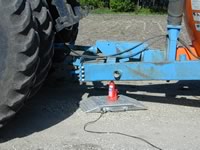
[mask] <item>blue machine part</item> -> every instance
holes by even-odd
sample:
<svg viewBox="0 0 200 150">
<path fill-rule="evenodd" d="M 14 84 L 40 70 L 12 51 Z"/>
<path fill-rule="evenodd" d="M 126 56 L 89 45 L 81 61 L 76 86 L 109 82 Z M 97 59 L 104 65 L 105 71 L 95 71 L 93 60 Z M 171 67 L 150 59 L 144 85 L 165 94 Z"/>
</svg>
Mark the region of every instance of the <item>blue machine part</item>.
<svg viewBox="0 0 200 150">
<path fill-rule="evenodd" d="M 200 76 L 200 62 L 198 61 L 182 61 L 184 62 L 162 63 L 147 63 L 143 62 L 127 63 L 103 64 L 105 63 L 84 63 L 84 68 L 85 76 L 83 80 L 84 81 L 103 81 L 101 80 L 110 81 L 121 80 L 121 81 L 142 80 L 198 80 Z M 197 70 L 195 71 L 191 71 L 191 66 Z"/>
<path fill-rule="evenodd" d="M 125 51 L 126 50 L 131 49 L 133 49 L 129 51 L 120 55 L 119 56 L 119 57 L 124 58 L 134 58 L 139 59 L 141 55 L 141 50 L 143 50 L 148 47 L 148 44 L 143 43 L 139 42 L 127 42 L 111 41 L 105 41 L 101 40 L 103 41 L 97 41 L 96 43 L 96 47 L 101 51 L 104 56 L 113 55 L 117 53 L 121 53 Z M 134 50 L 133 48 L 134 46 Z"/>
<path fill-rule="evenodd" d="M 175 26 L 169 25 L 167 26 L 168 34 L 168 46 L 167 53 L 168 59 L 166 60 L 171 61 L 175 61 L 176 57 L 177 44 L 177 40 L 178 40 L 181 28 L 181 26 Z"/>
<path fill-rule="evenodd" d="M 91 81 L 107 81 L 116 80 L 120 81 L 143 80 L 198 80 L 200 76 L 200 61 L 188 61 L 185 55 L 181 55 L 179 61 L 176 60 L 177 43 L 181 28 L 180 26 L 175 26 L 167 25 L 168 37 L 168 44 L 167 51 L 155 50 L 149 48 L 147 43 L 133 42 L 128 42 L 106 41 L 97 41 L 95 46 L 90 47 L 86 50 L 95 53 L 102 53 L 102 55 L 108 57 L 105 57 L 86 59 L 82 56 L 82 61 L 80 63 L 78 72 L 80 77 L 80 81 L 84 82 Z M 191 65 L 192 67 L 195 71 L 191 71 Z M 117 53 L 119 55 L 114 55 Z"/>
</svg>

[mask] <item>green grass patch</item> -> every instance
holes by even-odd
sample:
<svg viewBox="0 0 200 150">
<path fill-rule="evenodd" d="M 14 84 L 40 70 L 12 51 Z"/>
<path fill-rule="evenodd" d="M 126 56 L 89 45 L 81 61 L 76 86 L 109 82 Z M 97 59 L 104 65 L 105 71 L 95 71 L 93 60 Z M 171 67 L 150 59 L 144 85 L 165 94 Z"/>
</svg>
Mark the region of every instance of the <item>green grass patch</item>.
<svg viewBox="0 0 200 150">
<path fill-rule="evenodd" d="M 155 15 L 153 14 L 158 15 L 163 15 L 167 14 L 167 10 L 161 10 L 155 9 L 145 8 L 142 8 L 138 9 L 134 12 L 137 14 L 150 15 Z"/>
<path fill-rule="evenodd" d="M 111 10 L 112 9 L 105 8 L 99 8 L 89 11 L 94 14 L 113 14 L 116 13 Z"/>
<path fill-rule="evenodd" d="M 145 8 L 136 9 L 134 12 L 116 12 L 111 9 L 105 8 L 96 8 L 98 9 L 94 9 L 90 11 L 90 13 L 95 14 L 127 14 L 142 15 L 163 15 L 167 14 L 167 11 L 165 10 L 160 10 Z"/>
</svg>

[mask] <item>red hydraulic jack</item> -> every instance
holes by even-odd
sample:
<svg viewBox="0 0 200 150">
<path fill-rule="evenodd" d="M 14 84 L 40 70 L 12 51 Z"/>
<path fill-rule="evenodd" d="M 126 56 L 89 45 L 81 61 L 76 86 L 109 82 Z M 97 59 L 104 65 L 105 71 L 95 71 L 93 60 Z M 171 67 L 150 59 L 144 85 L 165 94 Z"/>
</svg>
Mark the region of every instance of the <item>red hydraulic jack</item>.
<svg viewBox="0 0 200 150">
<path fill-rule="evenodd" d="M 146 110 L 147 108 L 141 103 L 135 99 L 122 95 L 118 95 L 119 93 L 118 89 L 117 89 L 115 84 L 114 81 L 110 81 L 108 85 L 109 87 L 108 92 L 108 96 L 95 96 L 89 97 L 85 99 L 80 102 L 80 108 L 85 112 L 89 113 L 93 113 L 112 112 L 120 112 L 125 111 L 142 110 Z"/>
<path fill-rule="evenodd" d="M 119 97 L 118 94 L 119 92 L 115 85 L 115 84 L 112 80 L 109 84 L 108 98 L 109 101 L 117 101 Z"/>
</svg>

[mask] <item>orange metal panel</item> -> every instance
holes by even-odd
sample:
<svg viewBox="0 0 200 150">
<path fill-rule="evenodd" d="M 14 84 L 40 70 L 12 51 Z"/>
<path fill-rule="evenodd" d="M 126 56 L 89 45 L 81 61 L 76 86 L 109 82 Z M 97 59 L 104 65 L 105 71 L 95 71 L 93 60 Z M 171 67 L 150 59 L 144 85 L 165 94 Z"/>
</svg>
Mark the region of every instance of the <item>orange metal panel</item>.
<svg viewBox="0 0 200 150">
<path fill-rule="evenodd" d="M 189 60 L 197 60 L 197 58 L 192 55 L 186 48 L 181 47 L 180 46 L 177 50 L 176 60 L 179 61 L 180 59 L 180 55 L 181 55 L 185 54 L 188 61 Z M 190 49 L 193 53 L 196 57 L 197 55 L 197 53 L 195 49 L 196 48 L 190 47 Z"/>
<path fill-rule="evenodd" d="M 191 39 L 192 44 L 193 46 L 196 50 L 197 55 L 200 56 L 200 0 L 186 0 L 185 11 L 185 21 L 188 32 Z"/>
</svg>

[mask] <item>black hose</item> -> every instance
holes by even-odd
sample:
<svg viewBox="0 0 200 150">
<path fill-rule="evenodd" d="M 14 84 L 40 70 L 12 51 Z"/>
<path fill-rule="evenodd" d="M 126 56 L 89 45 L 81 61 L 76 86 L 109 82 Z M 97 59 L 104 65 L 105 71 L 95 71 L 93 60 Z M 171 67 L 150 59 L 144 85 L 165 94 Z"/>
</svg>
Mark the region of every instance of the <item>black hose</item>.
<svg viewBox="0 0 200 150">
<path fill-rule="evenodd" d="M 151 40 L 156 39 L 161 37 L 165 37 L 168 35 L 156 35 L 158 36 L 154 36 L 145 40 L 142 42 L 130 48 L 118 53 L 110 55 L 104 56 L 95 56 L 85 55 L 81 55 L 74 50 L 70 50 L 73 51 L 71 52 L 78 56 L 83 58 L 90 59 L 95 59 L 99 58 L 104 59 L 112 57 L 113 58 L 126 58 L 130 56 L 122 57 L 124 56 L 119 56 L 121 55 L 130 51 L 131 51 L 136 48 Z M 149 46 L 146 47 L 141 50 L 141 51 L 134 54 L 129 55 L 132 57 L 141 53 L 146 50 Z"/>
</svg>

